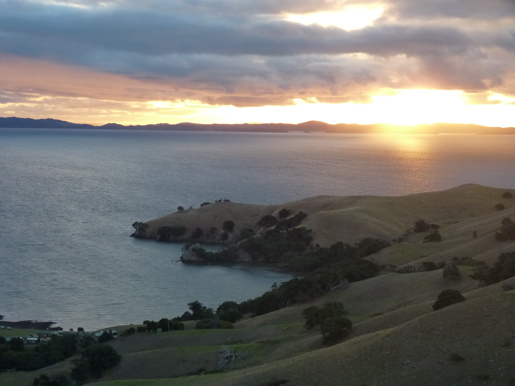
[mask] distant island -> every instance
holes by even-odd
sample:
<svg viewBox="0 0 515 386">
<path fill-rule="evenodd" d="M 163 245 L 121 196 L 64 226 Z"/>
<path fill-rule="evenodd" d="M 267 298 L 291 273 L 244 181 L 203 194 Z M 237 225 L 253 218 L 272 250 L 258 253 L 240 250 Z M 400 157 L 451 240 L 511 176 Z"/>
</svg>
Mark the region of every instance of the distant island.
<svg viewBox="0 0 515 386">
<path fill-rule="evenodd" d="M 200 124 L 187 122 L 175 124 L 164 123 L 143 125 L 121 125 L 114 122 L 99 126 L 88 124 L 73 123 L 49 118 L 45 119 L 38 119 L 11 117 L 0 117 L 0 128 L 68 129 L 124 130 L 151 130 L 174 131 L 207 131 L 230 132 L 260 132 L 279 133 L 294 132 L 309 133 L 313 132 L 318 133 L 322 132 L 329 133 L 354 133 L 358 134 L 371 133 L 381 133 L 446 134 L 515 134 L 515 127 L 488 127 L 470 124 L 459 124 L 445 123 L 425 124 L 413 126 L 405 126 L 381 124 L 372 124 L 366 125 L 341 123 L 337 124 L 330 124 L 319 121 L 310 121 L 298 124 L 274 123 L 217 124 Z"/>
</svg>

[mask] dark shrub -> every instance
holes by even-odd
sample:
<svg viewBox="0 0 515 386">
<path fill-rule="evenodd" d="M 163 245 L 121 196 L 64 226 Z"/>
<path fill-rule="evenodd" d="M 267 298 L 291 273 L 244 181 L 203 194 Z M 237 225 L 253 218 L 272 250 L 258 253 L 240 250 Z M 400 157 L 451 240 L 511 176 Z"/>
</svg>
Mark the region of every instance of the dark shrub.
<svg viewBox="0 0 515 386">
<path fill-rule="evenodd" d="M 441 242 L 442 240 L 442 238 L 438 230 L 435 229 L 433 232 L 424 237 L 423 242 Z"/>
<path fill-rule="evenodd" d="M 451 263 L 446 265 L 443 269 L 443 277 L 444 279 L 448 278 L 452 280 L 458 280 L 461 278 L 461 274 L 459 269 L 457 265 L 453 263 Z"/>
<path fill-rule="evenodd" d="M 344 317 L 336 317 L 334 318 L 329 318 L 324 321 L 320 327 L 320 331 L 322 334 L 322 343 L 325 345 L 331 345 L 340 342 L 349 335 L 352 328 L 352 322 L 348 318 Z"/>
<path fill-rule="evenodd" d="M 429 231 L 431 227 L 432 226 L 425 221 L 426 220 L 421 219 L 419 220 L 417 220 L 414 225 L 414 232 L 418 232 L 417 233 Z"/>
<path fill-rule="evenodd" d="M 240 232 L 239 239 L 242 240 L 243 240 L 254 235 L 254 230 L 251 228 L 243 228 Z"/>
<path fill-rule="evenodd" d="M 457 290 L 451 289 L 446 289 L 439 294 L 436 301 L 433 305 L 433 310 L 438 310 L 457 303 L 465 301 L 465 297 Z"/>
<path fill-rule="evenodd" d="M 179 237 L 184 235 L 186 232 L 186 227 L 182 226 L 171 226 L 169 231 L 170 231 L 171 236 L 175 237 Z"/>
<path fill-rule="evenodd" d="M 198 321 L 195 326 L 196 329 L 212 329 L 215 322 L 211 319 L 204 319 Z"/>
<path fill-rule="evenodd" d="M 494 208 L 498 211 L 500 211 L 505 209 L 505 206 L 501 203 L 497 203 L 499 204 L 496 204 Z"/>
<path fill-rule="evenodd" d="M 257 223 L 258 226 L 268 228 L 273 226 L 277 224 L 278 223 L 278 219 L 272 215 L 264 215 Z"/>
<path fill-rule="evenodd" d="M 200 238 L 203 234 L 203 230 L 199 227 L 198 227 L 191 233 L 190 237 L 193 239 L 197 239 Z"/>
<path fill-rule="evenodd" d="M 511 192 L 507 191 L 502 194 L 502 198 L 507 199 L 512 199 L 513 195 Z"/>
<path fill-rule="evenodd" d="M 504 218 L 501 223 L 501 227 L 499 231 L 495 233 L 495 237 L 497 241 L 502 241 L 515 240 L 515 223 L 509 218 Z"/>
<path fill-rule="evenodd" d="M 278 214 L 279 218 L 282 219 L 286 218 L 290 216 L 291 212 L 290 210 L 284 208 L 280 210 Z"/>
<path fill-rule="evenodd" d="M 234 229 L 235 225 L 234 221 L 230 220 L 227 220 L 223 222 L 223 226 L 222 226 L 224 230 L 228 232 L 232 232 Z"/>
</svg>

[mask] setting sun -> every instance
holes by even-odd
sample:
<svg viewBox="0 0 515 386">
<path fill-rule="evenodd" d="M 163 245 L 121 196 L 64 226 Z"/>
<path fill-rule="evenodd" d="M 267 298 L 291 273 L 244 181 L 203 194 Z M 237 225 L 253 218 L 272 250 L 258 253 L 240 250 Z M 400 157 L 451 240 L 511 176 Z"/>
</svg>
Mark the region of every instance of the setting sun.
<svg viewBox="0 0 515 386">
<path fill-rule="evenodd" d="M 350 6 L 339 12 L 325 12 L 306 14 L 288 14 L 286 20 L 306 25 L 318 24 L 325 27 L 334 26 L 349 31 L 363 28 L 371 24 L 375 20 L 382 16 L 383 11 L 383 7 Z"/>
<path fill-rule="evenodd" d="M 392 95 L 378 95 L 372 97 L 374 107 L 379 115 L 383 115 L 383 122 L 391 124 L 404 125 L 414 125 L 424 123 L 432 123 L 451 120 L 456 113 L 460 113 L 467 103 L 462 91 L 422 90 L 403 90 L 397 91 Z"/>
</svg>

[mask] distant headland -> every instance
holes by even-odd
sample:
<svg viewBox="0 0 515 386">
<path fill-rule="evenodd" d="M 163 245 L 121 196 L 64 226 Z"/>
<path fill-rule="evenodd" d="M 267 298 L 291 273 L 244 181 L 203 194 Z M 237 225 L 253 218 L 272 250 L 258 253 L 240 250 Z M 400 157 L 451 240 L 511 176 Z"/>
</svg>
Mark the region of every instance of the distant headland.
<svg viewBox="0 0 515 386">
<path fill-rule="evenodd" d="M 200 124 L 187 122 L 175 124 L 164 123 L 143 125 L 124 125 L 113 123 L 97 126 L 89 124 L 75 123 L 48 118 L 44 119 L 21 118 L 15 117 L 0 117 L 0 128 L 69 129 L 123 130 L 150 130 L 173 131 L 207 131 L 230 132 L 258 132 L 281 133 L 291 132 L 310 133 L 353 133 L 357 134 L 376 133 L 451 134 L 515 134 L 515 127 L 491 127 L 469 124 L 459 124 L 445 123 L 425 124 L 413 126 L 404 126 L 381 124 L 372 124 L 366 125 L 341 123 L 337 124 L 330 124 L 319 121 L 310 121 L 297 124 L 275 123 L 214 124 Z"/>
</svg>

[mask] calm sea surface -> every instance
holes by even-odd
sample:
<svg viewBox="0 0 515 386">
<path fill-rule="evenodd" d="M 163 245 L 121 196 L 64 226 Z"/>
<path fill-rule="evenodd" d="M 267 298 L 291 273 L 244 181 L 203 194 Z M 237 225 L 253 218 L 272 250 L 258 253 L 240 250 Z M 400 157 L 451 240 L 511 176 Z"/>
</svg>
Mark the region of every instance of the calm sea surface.
<svg viewBox="0 0 515 386">
<path fill-rule="evenodd" d="M 380 135 L 210 133 L 61 130 L 20 130 L 0 129 L 0 313 L 10 320 L 28 319 L 55 320 L 63 327 L 94 329 L 124 323 L 140 323 L 145 319 L 171 318 L 187 311 L 187 303 L 196 300 L 215 308 L 224 300 L 242 301 L 256 296 L 269 289 L 273 283 L 288 280 L 288 276 L 263 269 L 242 267 L 187 266 L 177 262 L 182 246 L 137 240 L 129 237 L 132 223 L 156 218 L 174 211 L 180 205 L 198 207 L 201 202 L 225 198 L 235 202 L 262 204 L 280 203 L 316 195 L 398 195 L 446 189 L 465 183 L 473 183 L 515 189 L 515 136 L 439 135 L 390 136 Z"/>
</svg>

